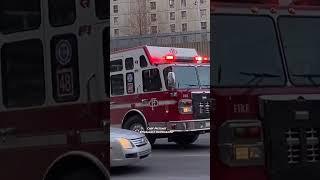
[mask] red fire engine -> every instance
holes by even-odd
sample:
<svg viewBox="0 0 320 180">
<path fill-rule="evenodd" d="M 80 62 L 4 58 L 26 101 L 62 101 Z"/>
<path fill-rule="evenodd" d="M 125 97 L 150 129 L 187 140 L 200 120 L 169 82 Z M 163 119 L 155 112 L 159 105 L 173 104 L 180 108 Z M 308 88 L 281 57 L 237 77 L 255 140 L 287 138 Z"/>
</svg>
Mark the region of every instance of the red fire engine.
<svg viewBox="0 0 320 180">
<path fill-rule="evenodd" d="M 17 0 L 1 0 L 0 5 L 0 72 L 0 173 L 0 180 L 15 180 L 19 179 L 34 180 L 86 180 L 90 179 L 101 180 L 109 179 L 108 171 L 109 157 L 109 144 L 108 119 L 105 112 L 109 105 L 106 100 L 108 96 L 108 82 L 105 87 L 105 76 L 109 77 L 108 68 L 104 68 L 104 59 L 108 59 L 109 39 L 108 11 L 107 9 L 108 1 L 104 0 L 89 1 L 85 0 L 48 0 L 44 1 L 38 0 L 21 1 Z"/>
<path fill-rule="evenodd" d="M 211 4 L 211 26 L 212 36 L 211 53 L 213 61 L 211 75 L 212 128 L 211 141 L 211 180 L 281 180 L 288 179 L 295 180 L 302 179 L 315 180 L 320 179 L 320 149 L 319 145 L 320 131 L 320 76 L 319 72 L 320 66 L 319 55 L 320 43 L 320 2 L 303 0 L 294 2 L 286 6 L 279 5 L 277 1 L 271 0 L 213 0 Z"/>
<path fill-rule="evenodd" d="M 110 70 L 111 96 L 111 124 L 116 126 L 141 132 L 142 131 L 146 132 L 151 144 L 158 138 L 169 138 L 169 140 L 184 145 L 192 143 L 197 139 L 200 133 L 208 132 L 210 128 L 209 111 L 209 61 L 207 57 L 199 56 L 195 49 L 148 46 L 145 46 L 121 51 L 111 54 Z"/>
</svg>

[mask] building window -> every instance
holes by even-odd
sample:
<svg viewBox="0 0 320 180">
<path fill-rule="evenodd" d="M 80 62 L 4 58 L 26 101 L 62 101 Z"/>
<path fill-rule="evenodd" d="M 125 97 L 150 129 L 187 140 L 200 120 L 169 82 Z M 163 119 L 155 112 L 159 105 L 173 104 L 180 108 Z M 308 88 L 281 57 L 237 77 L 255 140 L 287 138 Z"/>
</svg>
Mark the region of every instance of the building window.
<svg viewBox="0 0 320 180">
<path fill-rule="evenodd" d="M 117 96 L 118 95 L 123 95 L 124 93 L 124 83 L 123 74 L 119 74 L 117 75 L 112 75 L 110 79 L 111 81 L 111 95 Z"/>
<path fill-rule="evenodd" d="M 118 25 L 119 22 L 118 21 L 119 17 L 114 17 L 114 24 L 117 25 Z"/>
<path fill-rule="evenodd" d="M 175 24 L 171 24 L 170 27 L 171 32 L 176 32 L 176 28 Z"/>
<path fill-rule="evenodd" d="M 119 36 L 119 29 L 114 29 L 114 36 Z"/>
<path fill-rule="evenodd" d="M 152 34 L 156 34 L 157 32 L 157 26 L 151 26 L 151 32 Z"/>
<path fill-rule="evenodd" d="M 206 9 L 201 9 L 200 12 L 200 16 L 201 18 L 205 18 L 206 16 Z"/>
<path fill-rule="evenodd" d="M 201 30 L 206 30 L 207 28 L 207 22 L 201 22 Z"/>
<path fill-rule="evenodd" d="M 151 10 L 156 10 L 156 2 L 150 2 L 150 6 Z"/>
<path fill-rule="evenodd" d="M 45 88 L 44 67 L 44 63 L 43 48 L 41 40 L 28 40 L 6 44 L 2 47 L 1 54 L 2 82 L 3 92 L 2 96 L 4 105 L 9 108 L 14 107 L 25 107 L 39 105 L 43 105 L 45 98 Z"/>
<path fill-rule="evenodd" d="M 204 4 L 205 2 L 205 0 L 200 0 L 200 4 Z"/>
<path fill-rule="evenodd" d="M 150 69 L 142 71 L 143 85 L 143 91 L 146 92 L 161 91 L 162 87 L 161 81 L 160 74 L 158 69 Z"/>
<path fill-rule="evenodd" d="M 72 34 L 66 34 L 62 35 L 58 35 L 53 37 L 51 41 L 51 52 L 52 78 L 53 96 L 56 102 L 65 102 L 76 101 L 80 96 L 79 70 L 78 55 L 78 47 L 77 36 Z"/>
<path fill-rule="evenodd" d="M 187 23 L 183 23 L 182 26 L 182 32 L 187 32 L 188 28 L 187 30 Z"/>
<path fill-rule="evenodd" d="M 16 0 L 1 0 L 0 11 L 0 32 L 4 34 L 12 33 L 21 31 L 25 31 L 39 28 L 41 23 L 41 9 L 40 0 L 30 0 L 26 1 Z"/>
<path fill-rule="evenodd" d="M 76 17 L 76 9 L 75 0 L 49 0 L 49 16 L 50 24 L 53 26 L 63 26 L 72 24 L 75 21 Z"/>
<path fill-rule="evenodd" d="M 151 14 L 151 21 L 154 22 L 157 20 L 156 15 L 157 14 Z"/>
<path fill-rule="evenodd" d="M 187 17 L 187 12 L 185 11 L 181 11 L 181 17 L 182 19 L 186 19 Z"/>
<path fill-rule="evenodd" d="M 170 17 L 170 20 L 175 20 L 175 12 L 170 12 L 170 16 L 169 14 Z"/>
<path fill-rule="evenodd" d="M 105 0 L 95 0 L 95 2 L 96 16 L 100 19 L 107 19 L 109 14 L 110 3 L 109 3 Z"/>
<path fill-rule="evenodd" d="M 181 0 L 181 7 L 186 7 L 186 0 Z"/>
<path fill-rule="evenodd" d="M 118 9 L 118 5 L 114 5 L 113 7 L 113 11 L 114 13 L 118 13 L 120 11 Z"/>
<path fill-rule="evenodd" d="M 170 8 L 174 8 L 175 3 L 174 0 L 169 0 L 169 6 Z"/>
</svg>

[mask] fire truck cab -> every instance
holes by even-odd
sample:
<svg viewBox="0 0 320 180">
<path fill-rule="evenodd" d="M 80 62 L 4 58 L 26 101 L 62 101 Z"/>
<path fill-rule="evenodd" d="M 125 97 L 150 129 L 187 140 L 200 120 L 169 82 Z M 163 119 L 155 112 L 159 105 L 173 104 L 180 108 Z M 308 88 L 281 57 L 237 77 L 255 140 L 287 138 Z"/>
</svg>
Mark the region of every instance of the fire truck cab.
<svg viewBox="0 0 320 180">
<path fill-rule="evenodd" d="M 110 70 L 111 116 L 110 116 L 112 125 L 145 133 L 152 144 L 158 138 L 169 138 L 169 140 L 184 145 L 192 143 L 197 140 L 200 133 L 208 132 L 210 128 L 209 111 L 209 59 L 206 57 L 199 56 L 195 49 L 166 47 L 148 46 L 144 46 L 121 51 L 111 54 Z"/>
<path fill-rule="evenodd" d="M 320 131 L 320 76 L 319 72 L 320 64 L 319 57 L 320 44 L 320 1 L 295 1 L 288 5 L 281 6 L 276 0 L 213 0 L 211 4 L 211 54 L 214 61 L 211 65 L 211 92 L 212 112 L 211 119 L 212 123 L 211 144 L 211 178 L 215 180 L 246 180 L 250 179 L 269 180 L 281 180 L 285 179 L 298 180 L 304 179 L 313 180 L 320 179 L 320 149 L 319 145 Z"/>
</svg>

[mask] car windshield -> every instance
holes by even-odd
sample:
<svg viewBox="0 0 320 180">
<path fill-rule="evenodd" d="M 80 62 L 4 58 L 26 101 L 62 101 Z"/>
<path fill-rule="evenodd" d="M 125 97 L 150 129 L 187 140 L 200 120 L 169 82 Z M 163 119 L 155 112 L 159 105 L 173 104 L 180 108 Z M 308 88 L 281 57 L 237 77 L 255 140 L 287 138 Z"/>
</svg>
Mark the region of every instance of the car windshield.
<svg viewBox="0 0 320 180">
<path fill-rule="evenodd" d="M 273 21 L 270 17 L 264 16 L 225 15 L 214 15 L 212 23 L 213 35 L 213 41 L 211 47 L 211 52 L 213 56 L 213 60 L 211 65 L 212 69 L 211 78 L 211 82 L 213 86 L 230 86 L 234 87 L 253 86 L 280 86 L 285 85 L 285 79 L 280 51 Z"/>
<path fill-rule="evenodd" d="M 209 66 L 198 66 L 200 67 L 192 66 L 171 66 L 164 69 L 164 76 L 166 84 L 167 86 L 167 78 L 168 72 L 173 72 L 175 73 L 176 83 L 176 88 L 179 89 L 188 89 L 193 88 L 191 89 L 198 88 L 208 88 L 209 84 Z"/>
<path fill-rule="evenodd" d="M 287 61 L 290 78 L 293 84 L 298 86 L 309 85 L 320 86 L 320 50 L 320 17 L 288 17 L 284 16 L 279 18 L 278 20 L 286 58 Z"/>
</svg>

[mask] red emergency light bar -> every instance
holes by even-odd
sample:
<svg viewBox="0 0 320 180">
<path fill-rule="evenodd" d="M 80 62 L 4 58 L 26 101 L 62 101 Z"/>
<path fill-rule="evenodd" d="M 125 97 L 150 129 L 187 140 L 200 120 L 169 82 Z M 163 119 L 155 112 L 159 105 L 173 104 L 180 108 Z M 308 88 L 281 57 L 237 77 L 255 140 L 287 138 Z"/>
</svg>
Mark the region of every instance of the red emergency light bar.
<svg viewBox="0 0 320 180">
<path fill-rule="evenodd" d="M 175 59 L 175 56 L 171 55 L 167 55 L 166 57 L 165 55 L 165 60 L 170 61 L 171 61 Z"/>
<path fill-rule="evenodd" d="M 209 58 L 207 57 L 196 56 L 194 59 L 194 62 L 197 63 L 209 63 Z"/>
<path fill-rule="evenodd" d="M 279 5 L 279 0 L 211 0 L 211 2 L 216 3 L 230 3 L 245 4 L 275 4 Z"/>
<path fill-rule="evenodd" d="M 208 57 L 196 56 L 192 58 L 187 57 L 183 57 L 177 58 L 176 56 L 172 55 L 166 55 L 165 57 L 164 55 L 162 62 L 164 63 L 168 63 L 181 62 L 188 63 L 192 62 L 193 59 L 193 63 L 198 63 L 196 64 L 205 63 L 209 63 L 209 59 Z"/>
</svg>

